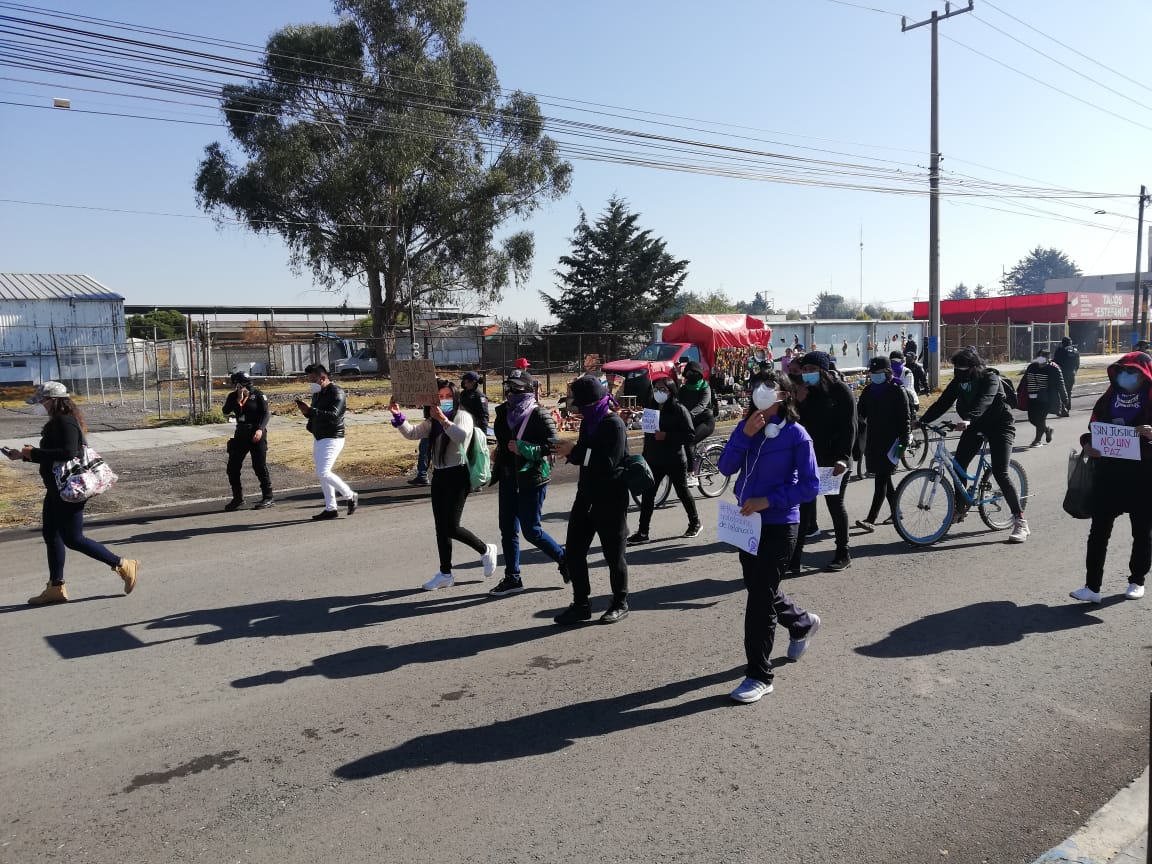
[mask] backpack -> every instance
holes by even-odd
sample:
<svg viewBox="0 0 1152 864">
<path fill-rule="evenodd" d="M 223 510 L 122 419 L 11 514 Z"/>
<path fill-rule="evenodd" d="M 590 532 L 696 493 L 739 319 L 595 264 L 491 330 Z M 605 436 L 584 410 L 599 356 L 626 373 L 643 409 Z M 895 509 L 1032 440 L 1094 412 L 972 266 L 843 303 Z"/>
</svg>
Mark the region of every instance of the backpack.
<svg viewBox="0 0 1152 864">
<path fill-rule="evenodd" d="M 486 434 L 477 427 L 475 427 L 470 438 L 467 453 L 467 461 L 472 491 L 478 491 L 487 486 L 491 479 L 491 457 L 488 446 Z"/>
<path fill-rule="evenodd" d="M 989 371 L 996 373 L 1000 380 L 1002 396 L 1006 405 L 1009 409 L 1018 408 L 1024 409 L 1020 404 L 1020 396 L 1018 395 L 1017 388 L 1009 378 L 1000 373 L 998 369 L 989 367 Z M 1025 405 L 1027 397 L 1025 392 Z"/>
<path fill-rule="evenodd" d="M 626 456 L 622 462 L 623 476 L 626 484 L 632 495 L 640 497 L 654 490 L 655 486 L 654 476 L 649 465 L 640 454 Z"/>
</svg>

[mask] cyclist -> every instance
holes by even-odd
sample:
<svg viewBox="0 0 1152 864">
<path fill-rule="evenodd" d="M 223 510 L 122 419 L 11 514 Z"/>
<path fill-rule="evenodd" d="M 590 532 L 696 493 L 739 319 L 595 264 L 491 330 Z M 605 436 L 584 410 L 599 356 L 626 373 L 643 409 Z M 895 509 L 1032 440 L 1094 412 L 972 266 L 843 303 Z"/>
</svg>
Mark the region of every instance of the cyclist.
<svg viewBox="0 0 1152 864">
<path fill-rule="evenodd" d="M 987 440 L 992 471 L 1013 516 L 1013 526 L 1008 542 L 1024 543 L 1030 532 L 1017 491 L 1012 482 L 1008 470 L 1015 434 L 1015 419 L 1005 397 L 999 374 L 988 368 L 973 346 L 962 348 L 950 358 L 955 375 L 935 404 L 926 411 L 916 426 L 934 423 L 954 405 L 962 421 L 953 424 L 955 429 L 962 431 L 954 456 L 957 465 L 964 471 L 981 447 L 981 435 Z M 958 494 L 956 502 L 956 521 L 962 521 L 968 507 Z"/>
<path fill-rule="evenodd" d="M 872 503 L 866 518 L 855 523 L 867 533 L 873 533 L 883 502 L 887 500 L 891 509 L 895 510 L 895 490 L 892 479 L 897 466 L 891 456 L 908 444 L 913 414 L 910 402 L 904 388 L 893 375 L 892 364 L 888 357 L 878 356 L 869 361 L 870 384 L 861 392 L 858 407 L 859 426 L 862 434 L 866 433 L 865 455 L 868 469 L 874 476 L 875 483 Z"/>
<path fill-rule="evenodd" d="M 693 423 L 694 432 L 691 442 L 683 447 L 687 462 L 688 488 L 699 486 L 699 479 L 694 475 L 695 459 L 695 446 L 715 432 L 715 420 L 712 409 L 712 394 L 708 382 L 705 380 L 701 364 L 695 361 L 689 361 L 683 368 L 683 383 L 679 389 L 679 402 L 688 411 Z"/>
</svg>

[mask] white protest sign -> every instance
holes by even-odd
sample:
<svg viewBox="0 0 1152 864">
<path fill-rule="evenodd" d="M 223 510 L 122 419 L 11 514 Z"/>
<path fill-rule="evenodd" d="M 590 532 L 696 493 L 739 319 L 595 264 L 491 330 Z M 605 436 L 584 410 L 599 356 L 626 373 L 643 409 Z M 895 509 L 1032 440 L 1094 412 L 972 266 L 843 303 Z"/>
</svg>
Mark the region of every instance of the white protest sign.
<svg viewBox="0 0 1152 864">
<path fill-rule="evenodd" d="M 817 472 L 819 483 L 818 496 L 831 495 L 839 495 L 843 479 L 843 475 L 837 476 L 834 475 L 835 467 L 818 467 Z"/>
<path fill-rule="evenodd" d="M 749 516 L 741 515 L 739 506 L 733 503 L 721 501 L 719 505 L 719 511 L 717 527 L 717 539 L 748 553 L 756 555 L 759 547 L 762 525 L 760 516 L 757 512 Z"/>
<path fill-rule="evenodd" d="M 1141 457 L 1139 436 L 1135 427 L 1120 426 L 1099 422 L 1090 423 L 1091 429 L 1091 447 L 1099 451 L 1105 457 L 1140 461 Z"/>
<path fill-rule="evenodd" d="M 641 421 L 642 433 L 647 434 L 656 433 L 659 429 L 660 412 L 656 409 L 649 409 L 647 408 L 643 410 Z"/>
</svg>

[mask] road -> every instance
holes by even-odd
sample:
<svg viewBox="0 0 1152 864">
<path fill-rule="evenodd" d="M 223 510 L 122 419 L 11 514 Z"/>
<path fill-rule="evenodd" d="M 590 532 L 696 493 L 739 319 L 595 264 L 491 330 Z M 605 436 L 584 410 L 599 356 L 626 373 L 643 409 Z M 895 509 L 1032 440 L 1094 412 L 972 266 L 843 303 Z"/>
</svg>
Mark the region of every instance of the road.
<svg viewBox="0 0 1152 864">
<path fill-rule="evenodd" d="M 888 528 L 854 540 L 852 568 L 788 580 L 787 590 L 826 622 L 807 657 L 778 669 L 776 692 L 754 706 L 734 706 L 725 695 L 741 676 L 743 595 L 735 556 L 714 542 L 714 529 L 686 542 L 680 508 L 658 510 L 651 545 L 631 552 L 633 613 L 617 626 L 558 630 L 549 619 L 569 598 L 553 568 L 529 553 L 523 595 L 490 601 L 473 556 L 458 555 L 460 585 L 431 595 L 414 589 L 435 570 L 430 510 L 420 490 L 372 492 L 354 517 L 313 524 L 316 496 L 295 497 L 267 513 L 161 513 L 92 526 L 91 535 L 143 563 L 138 591 L 124 598 L 114 575 L 78 555 L 70 558 L 71 605 L 42 609 L 22 605 L 44 582 L 41 543 L 33 531 L 5 535 L 0 583 L 0 650 L 7 659 L 1 704 L 0 862 L 48 862 L 516 862 L 1028 862 L 1065 837 L 1147 765 L 1151 601 L 1124 601 L 1127 528 L 1118 527 L 1101 607 L 1074 604 L 1066 593 L 1081 584 L 1086 525 L 1061 514 L 1066 454 L 1086 418 L 1080 398 L 1072 420 L 1056 421 L 1057 445 L 1019 454 L 1032 482 L 1029 543 L 1013 547 L 982 531 L 975 517 L 934 550 L 909 550 Z M 464 521 L 495 541 L 495 497 L 489 492 L 470 501 Z M 546 527 L 560 535 L 574 486 L 560 481 L 548 498 Z M 853 520 L 863 514 L 871 484 L 853 483 L 848 498 Z M 593 570 L 594 603 L 605 606 L 607 573 Z M 826 541 L 810 555 L 817 565 L 832 555 Z M 703 519 L 714 525 L 716 504 L 703 502 Z"/>
</svg>

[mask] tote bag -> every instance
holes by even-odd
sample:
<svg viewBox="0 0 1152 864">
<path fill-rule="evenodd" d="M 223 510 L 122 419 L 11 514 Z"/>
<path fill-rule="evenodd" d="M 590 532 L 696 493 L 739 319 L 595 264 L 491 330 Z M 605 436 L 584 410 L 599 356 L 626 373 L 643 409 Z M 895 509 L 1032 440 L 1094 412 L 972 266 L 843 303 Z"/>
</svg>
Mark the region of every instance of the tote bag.
<svg viewBox="0 0 1152 864">
<path fill-rule="evenodd" d="M 70 503 L 82 503 L 95 496 L 104 493 L 116 483 L 118 478 L 99 454 L 85 443 L 82 447 L 80 458 L 53 463 L 53 473 L 61 499 Z"/>
</svg>

